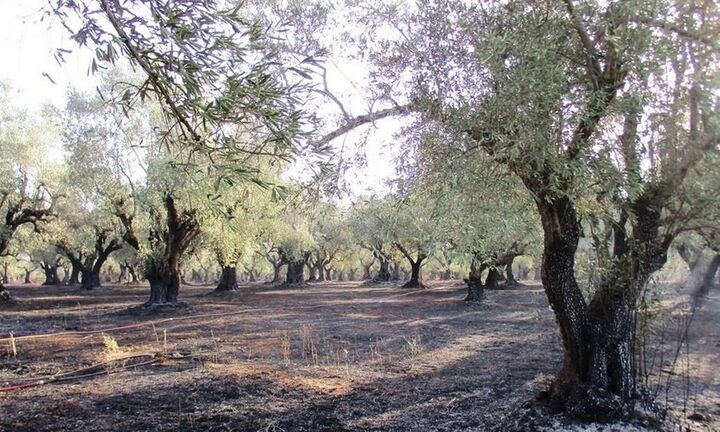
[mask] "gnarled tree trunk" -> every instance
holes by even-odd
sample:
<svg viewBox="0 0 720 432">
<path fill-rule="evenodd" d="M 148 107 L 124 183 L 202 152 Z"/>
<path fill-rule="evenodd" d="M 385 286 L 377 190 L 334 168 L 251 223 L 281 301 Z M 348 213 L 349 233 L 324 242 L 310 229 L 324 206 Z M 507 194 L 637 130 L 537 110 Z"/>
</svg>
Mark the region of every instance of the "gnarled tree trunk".
<svg viewBox="0 0 720 432">
<path fill-rule="evenodd" d="M 301 285 L 305 283 L 304 277 L 304 273 L 305 261 L 301 259 L 301 260 L 288 261 L 287 269 L 285 285 Z"/>
<path fill-rule="evenodd" d="M 484 296 L 484 289 L 481 277 L 485 266 L 478 264 L 477 260 L 474 256 L 470 266 L 470 271 L 468 277 L 464 280 L 468 287 L 468 293 L 464 301 L 478 302 L 483 300 Z"/>
<path fill-rule="evenodd" d="M 214 290 L 217 292 L 237 291 L 239 289 L 237 277 L 237 270 L 235 266 L 231 265 L 227 265 L 222 267 L 220 278 L 217 286 Z"/>
<path fill-rule="evenodd" d="M 165 205 L 167 213 L 165 222 L 166 228 L 165 232 L 156 231 L 155 237 L 150 239 L 155 246 L 154 254 L 148 257 L 145 276 L 150 284 L 150 297 L 144 306 L 160 306 L 177 304 L 180 284 L 180 260 L 183 254 L 200 232 L 199 226 L 193 210 L 186 210 L 179 214 L 173 197 L 168 194 L 165 198 Z"/>
</svg>

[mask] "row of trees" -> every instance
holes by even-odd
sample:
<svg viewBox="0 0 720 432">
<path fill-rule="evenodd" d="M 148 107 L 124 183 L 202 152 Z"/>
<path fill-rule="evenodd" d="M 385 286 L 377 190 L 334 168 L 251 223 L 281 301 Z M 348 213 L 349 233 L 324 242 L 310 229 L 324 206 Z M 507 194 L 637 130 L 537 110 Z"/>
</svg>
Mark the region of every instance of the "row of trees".
<svg viewBox="0 0 720 432">
<path fill-rule="evenodd" d="M 409 277 L 405 287 L 422 287 L 422 267 L 429 263 L 447 273 L 471 265 L 497 273 L 496 269 L 512 263 L 512 258 L 529 252 L 539 231 L 537 223 L 527 212 L 528 198 L 496 188 L 495 193 L 506 195 L 502 206 L 487 205 L 482 217 L 457 225 L 458 216 L 481 208 L 479 203 L 468 202 L 463 191 L 443 192 L 445 178 L 405 179 L 395 187 L 397 192 L 383 198 L 364 198 L 346 207 L 312 197 L 308 187 L 280 179 L 287 165 L 260 154 L 246 161 L 247 178 L 208 175 L 210 166 L 188 173 L 186 164 L 201 167 L 205 156 L 142 146 L 143 140 L 151 140 L 155 129 L 153 108 L 129 115 L 97 96 L 70 91 L 63 112 L 46 111 L 41 125 L 24 112 L 17 121 L 31 150 L 46 142 L 61 141 L 65 159 L 55 162 L 44 160 L 47 182 L 40 187 L 46 199 L 37 198 L 38 219 L 23 229 L 21 222 L 9 236 L 3 254 L 15 256 L 18 262 L 46 269 L 46 284 L 61 283 L 56 271 L 61 259 L 70 269 L 64 280 L 91 289 L 102 285 L 101 271 L 112 261 L 112 267 L 136 280 L 140 273 L 153 287 L 148 304 L 174 304 L 185 269 L 200 266 L 220 268 L 218 290 L 236 290 L 238 285 L 238 267 L 257 273 L 258 260 L 266 261 L 273 269 L 272 282 L 281 282 L 280 267 L 286 268 L 285 283 L 294 284 L 327 279 L 333 270 L 353 279 L 356 272 L 368 276 L 373 262 L 378 268 L 376 281 L 398 280 L 400 269 L 408 269 Z M 33 158 L 14 151 L 6 156 L 24 174 Z M 47 124 L 63 124 L 62 130 L 43 128 Z M 104 90 L 111 93 L 109 72 Z M 496 181 L 497 188 L 507 187 L 502 181 Z M 46 134 L 41 138 L 34 135 L 42 130 Z M 13 110 L 10 99 L 4 106 Z"/>
<path fill-rule="evenodd" d="M 650 277 L 665 264 L 672 242 L 692 231 L 716 249 L 718 207 L 718 60 L 717 34 L 720 18 L 715 2 L 659 1 L 604 2 L 564 0 L 470 3 L 461 1 L 332 5 L 321 2 L 306 7 L 257 4 L 252 10 L 226 6 L 225 2 L 180 0 L 158 3 L 87 0 L 57 3 L 47 11 L 65 23 L 76 43 L 96 53 L 90 69 L 104 74 L 103 100 L 72 93 L 60 123 L 68 162 L 51 178 L 67 187 L 57 189 L 33 163 L 14 159 L 34 150 L 51 127 L 16 131 L 3 125 L 3 133 L 15 146 L 3 154 L 5 218 L 0 253 L 6 253 L 23 225 L 45 233 L 91 286 L 104 262 L 122 247 L 133 251 L 151 288 L 149 304 L 173 304 L 177 301 L 183 258 L 198 247 L 215 255 L 222 270 L 221 289 L 236 287 L 238 262 L 258 252 L 274 264 L 276 279 L 281 265 L 287 265 L 287 283 L 303 283 L 305 266 L 316 280 L 352 246 L 366 250 L 378 263 L 377 279 L 388 280 L 397 254 L 406 260 L 412 274 L 405 286 L 420 287 L 422 263 L 438 258 L 468 267 L 468 299 L 478 299 L 515 257 L 542 249 L 542 283 L 558 323 L 564 351 L 563 365 L 549 393 L 552 406 L 581 418 L 613 418 L 631 414 L 639 394 L 634 371 L 634 327 L 639 301 Z M 301 155 L 315 170 L 305 177 L 326 181 L 330 142 L 350 130 L 392 115 L 404 116 L 404 130 L 397 136 L 404 154 L 398 179 L 385 199 L 364 200 L 346 212 L 324 203 L 305 181 L 289 182 L 285 173 L 293 160 Z M 336 51 L 362 59 L 368 65 L 367 112 L 355 116 L 329 88 L 321 54 Z M 597 269 L 586 287 L 576 279 L 581 238 Z M 340 22 L 354 22 L 356 26 L 343 26 L 342 46 L 325 38 Z M 337 109 L 337 115 L 317 116 L 326 102 Z M 135 70 L 130 74 L 112 66 L 125 61 Z M 278 17 L 291 20 L 290 28 L 278 28 Z"/>
</svg>

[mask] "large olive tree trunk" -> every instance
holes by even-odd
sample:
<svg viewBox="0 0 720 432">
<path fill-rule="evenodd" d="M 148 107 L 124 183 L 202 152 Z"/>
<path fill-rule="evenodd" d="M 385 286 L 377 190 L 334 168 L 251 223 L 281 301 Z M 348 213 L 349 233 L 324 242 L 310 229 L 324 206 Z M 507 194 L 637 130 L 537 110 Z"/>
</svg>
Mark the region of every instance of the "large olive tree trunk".
<svg viewBox="0 0 720 432">
<path fill-rule="evenodd" d="M 165 198 L 166 217 L 164 231 L 159 226 L 161 221 L 155 221 L 159 228 L 154 231 L 155 235 L 150 240 L 150 244 L 154 246 L 153 253 L 146 258 L 145 275 L 150 284 L 150 297 L 145 306 L 151 306 L 176 305 L 178 299 L 180 283 L 180 272 L 179 265 L 183 254 L 200 232 L 199 224 L 193 210 L 186 210 L 182 212 L 178 212 L 174 199 L 169 193 Z"/>
<path fill-rule="evenodd" d="M 235 291 L 239 290 L 237 274 L 237 270 L 235 265 L 227 265 L 222 267 L 220 278 L 217 286 L 215 289 L 216 292 L 222 292 Z"/>
<path fill-rule="evenodd" d="M 479 264 L 478 258 L 474 256 L 470 266 L 470 271 L 468 277 L 464 280 L 468 286 L 468 293 L 464 301 L 477 302 L 481 301 L 484 297 L 484 288 L 481 277 L 485 267 Z"/>
<path fill-rule="evenodd" d="M 304 273 L 305 261 L 301 259 L 302 260 L 295 260 L 288 262 L 287 269 L 285 285 L 301 285 L 305 283 L 304 277 Z"/>
<path fill-rule="evenodd" d="M 640 291 L 646 284 L 652 272 L 659 270 L 666 260 L 668 240 L 660 241 L 658 233 L 660 213 L 654 192 L 650 190 L 633 203 L 631 208 L 635 221 L 630 239 L 624 228 L 629 219 L 625 214 L 615 226 L 614 243 L 610 267 L 588 305 L 585 300 L 574 277 L 574 258 L 579 238 L 579 224 L 573 204 L 568 199 L 557 199 L 552 203 L 538 202 L 545 237 L 542 276 L 543 285 L 559 325 L 564 350 L 563 365 L 554 382 L 550 394 L 552 406 L 566 411 L 576 417 L 588 419 L 611 419 L 628 416 L 634 411 L 636 380 L 634 365 L 634 318 Z"/>
</svg>

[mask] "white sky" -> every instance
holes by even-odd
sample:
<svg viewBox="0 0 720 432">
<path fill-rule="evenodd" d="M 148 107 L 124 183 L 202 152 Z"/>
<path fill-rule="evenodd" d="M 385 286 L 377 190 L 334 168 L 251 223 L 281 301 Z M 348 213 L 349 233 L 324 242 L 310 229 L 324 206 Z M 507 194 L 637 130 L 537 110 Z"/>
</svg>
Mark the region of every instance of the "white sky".
<svg viewBox="0 0 720 432">
<path fill-rule="evenodd" d="M 50 19 L 42 20 L 41 9 L 48 0 L 0 0 L 0 80 L 9 82 L 16 91 L 16 102 L 28 108 L 35 108 L 48 101 L 60 108 L 64 107 L 65 90 L 70 86 L 93 92 L 97 81 L 92 75 L 88 75 L 88 67 L 91 57 L 70 40 L 66 31 Z M 398 147 L 393 144 L 393 133 L 398 129 L 398 121 L 391 119 L 376 122 L 377 128 L 370 134 L 366 148 L 368 168 L 351 170 L 349 182 L 355 195 L 370 191 L 385 191 L 384 181 L 394 176 L 396 170 L 392 159 L 397 156 Z M 342 72 L 328 63 L 328 79 L 331 90 L 336 91 L 348 110 L 355 115 L 364 114 L 366 107 L 355 86 L 359 87 L 366 74 L 361 65 L 351 65 L 338 59 Z M 352 142 L 362 137 L 365 131 L 360 129 L 335 140 L 338 148 L 345 142 L 348 148 L 352 148 Z M 66 56 L 64 65 L 58 65 L 53 55 L 56 48 L 64 48 L 74 51 Z M 51 82 L 44 74 L 48 74 L 56 83 Z"/>
</svg>

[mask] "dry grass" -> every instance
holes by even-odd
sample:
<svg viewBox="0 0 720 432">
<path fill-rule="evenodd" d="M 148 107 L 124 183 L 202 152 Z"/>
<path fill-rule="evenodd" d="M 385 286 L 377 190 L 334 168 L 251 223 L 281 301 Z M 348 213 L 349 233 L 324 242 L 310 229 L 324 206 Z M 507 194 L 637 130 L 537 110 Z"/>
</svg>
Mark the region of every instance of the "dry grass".
<svg viewBox="0 0 720 432">
<path fill-rule="evenodd" d="M 16 340 L 18 356 L 6 355 L 0 361 L 0 384 L 23 378 L 55 373 L 97 362 L 98 355 L 157 352 L 164 355 L 162 363 L 67 384 L 32 388 L 0 396 L 0 430 L 36 431 L 117 430 L 276 430 L 365 431 L 491 430 L 499 426 L 552 377 L 561 359 L 555 321 L 538 286 L 489 293 L 483 305 L 464 304 L 464 287 L 457 283 L 435 284 L 425 291 L 402 291 L 390 286 L 364 288 L 352 283 L 324 283 L 304 289 L 280 290 L 259 285 L 246 288 L 243 297 L 207 297 L 208 288 L 184 286 L 181 295 L 190 306 L 150 316 L 128 308 L 145 300 L 146 287 L 114 287 L 88 293 L 63 288 L 22 287 L 12 290 L 20 301 L 9 309 L 0 310 L 0 333 L 20 335 L 71 330 L 81 331 L 148 323 L 142 327 L 104 332 L 87 335 L 68 335 L 39 340 Z M 698 382 L 692 409 L 705 413 L 708 420 L 691 426 L 697 430 L 711 430 L 720 423 L 720 383 L 713 369 L 717 362 L 719 320 L 716 313 L 703 318 L 708 322 L 697 336 L 692 368 Z M 710 301 L 708 309 L 717 312 L 720 306 Z"/>
</svg>

